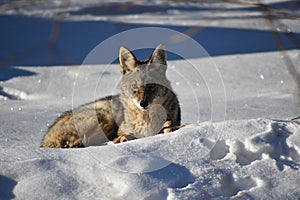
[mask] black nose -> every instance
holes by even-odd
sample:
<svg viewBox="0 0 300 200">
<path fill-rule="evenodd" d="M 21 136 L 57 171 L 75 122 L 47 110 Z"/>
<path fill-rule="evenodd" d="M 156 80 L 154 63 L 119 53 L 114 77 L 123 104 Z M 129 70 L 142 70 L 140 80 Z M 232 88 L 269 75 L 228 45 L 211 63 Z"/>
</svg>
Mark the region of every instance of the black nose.
<svg viewBox="0 0 300 200">
<path fill-rule="evenodd" d="M 140 103 L 140 106 L 144 108 L 146 108 L 148 105 L 148 101 L 144 100 L 143 99 Z"/>
</svg>

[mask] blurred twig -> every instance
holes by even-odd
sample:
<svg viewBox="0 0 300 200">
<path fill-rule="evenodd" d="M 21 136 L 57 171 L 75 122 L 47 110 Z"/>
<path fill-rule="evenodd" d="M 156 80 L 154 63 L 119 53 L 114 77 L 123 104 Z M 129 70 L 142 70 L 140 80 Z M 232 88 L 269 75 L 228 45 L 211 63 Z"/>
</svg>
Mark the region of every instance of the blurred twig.
<svg viewBox="0 0 300 200">
<path fill-rule="evenodd" d="M 208 26 L 203 26 L 204 25 L 200 26 L 192 26 L 192 27 L 187 29 L 187 30 L 183 32 L 184 34 L 190 37 L 192 37 L 198 34 L 199 32 L 204 30 Z M 213 11 L 211 16 L 209 16 L 201 19 L 206 22 L 207 22 L 215 20 L 214 14 L 216 14 L 222 12 L 227 9 L 224 6 Z M 182 41 L 186 39 L 186 37 L 184 35 L 180 34 L 176 35 L 173 35 L 170 39 L 173 43 L 177 43 Z"/>
<path fill-rule="evenodd" d="M 30 5 L 31 5 L 39 3 L 45 3 L 45 1 L 39 0 L 20 0 L 18 1 L 14 1 L 10 2 L 0 5 L 0 12 L 7 11 L 5 10 L 15 9 L 23 7 Z"/>
<path fill-rule="evenodd" d="M 279 16 L 280 17 L 286 18 L 294 20 L 299 20 L 300 22 L 300 17 L 289 13 L 270 8 L 266 4 L 262 4 L 259 0 L 256 2 L 241 0 L 225 0 L 228 2 L 256 7 L 260 9 L 263 13 L 269 24 L 272 29 L 273 33 L 277 32 L 278 33 L 279 32 L 276 27 L 280 27 L 280 30 L 284 30 L 283 32 L 290 41 L 295 44 L 296 47 L 300 49 L 300 40 L 296 37 L 294 33 L 288 29 L 285 25 L 276 20 Z M 279 50 L 284 50 L 286 49 L 281 49 L 280 45 L 278 45 Z M 279 42 L 277 39 L 276 38 L 276 42 Z M 280 42 L 281 42 L 280 38 L 279 37 Z"/>
<path fill-rule="evenodd" d="M 55 55 L 60 55 L 63 59 L 64 60 L 68 62 L 66 63 L 77 64 L 81 64 L 70 57 L 63 55 L 59 50 L 57 46 L 58 40 L 60 35 L 61 29 L 62 24 L 66 15 L 65 9 L 69 6 L 69 2 L 67 1 L 62 1 L 59 8 L 60 11 L 54 19 L 54 25 L 53 25 L 51 33 L 49 37 L 47 48 L 48 52 L 46 60 L 46 65 L 50 65 L 53 62 Z"/>
<path fill-rule="evenodd" d="M 296 20 L 300 20 L 300 16 L 294 15 L 284 11 L 282 11 L 268 7 L 266 4 L 262 4 L 259 0 L 256 2 L 252 1 L 238 0 L 225 0 L 226 2 L 245 5 L 261 8 L 259 9 L 267 10 L 268 14 L 268 16 L 276 17 L 276 18 L 280 17 L 285 18 Z"/>
<path fill-rule="evenodd" d="M 260 0 L 256 2 L 240 0 L 227 0 L 227 2 L 238 3 L 246 5 L 254 6 L 260 9 L 262 12 L 267 22 L 271 28 L 271 32 L 276 44 L 279 51 L 287 68 L 287 70 L 294 81 L 295 81 L 298 101 L 299 101 L 300 95 L 300 75 L 295 66 L 292 60 L 287 52 L 283 42 L 280 36 L 280 30 L 299 50 L 300 48 L 300 41 L 292 31 L 287 28 L 285 24 L 281 23 L 277 20 L 279 17 L 286 18 L 294 20 L 300 20 L 300 17 L 289 13 L 270 8 L 266 5 L 261 3 Z M 293 118 L 292 120 L 300 119 L 300 115 L 299 117 Z"/>
<path fill-rule="evenodd" d="M 69 1 L 60 1 L 59 11 L 54 19 L 54 23 L 48 41 L 36 45 L 29 48 L 8 56 L 4 60 L 0 61 L 0 70 L 8 66 L 17 61 L 33 55 L 45 49 L 48 51 L 45 62 L 46 65 L 50 65 L 54 62 L 54 57 L 57 56 L 61 58 L 65 62 L 69 64 L 81 64 L 73 58 L 64 54 L 58 49 L 57 45 L 61 30 L 61 26 L 64 20 L 66 13 L 66 9 L 69 5 Z M 21 0 L 17 1 L 9 2 L 0 5 L 0 13 L 11 9 L 16 9 L 32 5 L 45 3 L 50 0 Z"/>
<path fill-rule="evenodd" d="M 284 44 L 276 27 L 276 23 L 270 12 L 269 8 L 266 6 L 259 6 L 259 7 L 262 11 L 264 14 L 267 21 L 271 27 L 272 29 L 272 35 L 277 45 L 279 51 L 282 56 L 284 62 L 291 77 L 292 77 L 296 84 L 297 90 L 297 96 L 299 100 L 300 90 L 300 75 L 297 70 L 295 65 L 293 63 L 284 46 Z M 287 38 L 295 44 L 298 50 L 300 46 L 300 42 L 298 38 L 291 32 L 286 30 L 284 33 Z M 280 24 L 281 28 L 285 28 L 283 24 Z M 296 117 L 292 120 L 297 119 Z"/>
<path fill-rule="evenodd" d="M 28 57 L 37 53 L 42 49 L 46 48 L 47 46 L 47 44 L 46 43 L 42 43 L 31 47 L 31 48 L 21 51 L 9 56 L 0 62 L 0 70 L 4 69 L 5 68 L 10 65 L 16 61 L 20 60 L 24 58 Z"/>
<path fill-rule="evenodd" d="M 265 6 L 259 6 L 260 10 L 261 9 L 264 14 L 267 21 L 272 29 L 272 35 L 274 39 L 278 49 L 281 54 L 286 66 L 289 73 L 295 82 L 296 83 L 298 94 L 300 90 L 300 75 L 297 70 L 295 65 L 293 63 L 284 46 L 284 44 L 276 27 L 276 23 L 274 19 L 270 13 L 270 11 L 268 7 L 264 5 Z M 297 47 L 298 48 L 300 47 L 300 43 L 299 39 L 295 37 L 295 35 L 291 32 L 289 32 L 285 31 L 284 33 L 288 39 L 290 39 Z M 282 23 L 280 27 L 283 27 Z M 258 5 L 263 5 L 261 4 L 260 4 Z"/>
</svg>

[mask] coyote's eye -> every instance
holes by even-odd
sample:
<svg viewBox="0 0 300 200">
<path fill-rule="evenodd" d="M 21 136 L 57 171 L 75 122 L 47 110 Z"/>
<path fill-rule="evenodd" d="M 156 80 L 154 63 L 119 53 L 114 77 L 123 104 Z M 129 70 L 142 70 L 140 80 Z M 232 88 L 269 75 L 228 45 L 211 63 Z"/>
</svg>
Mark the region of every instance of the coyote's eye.
<svg viewBox="0 0 300 200">
<path fill-rule="evenodd" d="M 131 84 L 131 88 L 135 91 L 139 90 L 138 89 L 137 83 L 135 82 L 134 82 Z"/>
</svg>

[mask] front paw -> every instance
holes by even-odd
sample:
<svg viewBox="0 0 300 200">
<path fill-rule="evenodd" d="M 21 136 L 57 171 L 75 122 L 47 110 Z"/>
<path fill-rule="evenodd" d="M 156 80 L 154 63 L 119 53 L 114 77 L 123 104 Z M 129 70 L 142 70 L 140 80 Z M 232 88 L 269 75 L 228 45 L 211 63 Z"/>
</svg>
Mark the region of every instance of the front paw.
<svg viewBox="0 0 300 200">
<path fill-rule="evenodd" d="M 181 125 L 172 126 L 172 122 L 171 120 L 167 120 L 163 125 L 163 127 L 159 133 L 169 133 L 177 130 L 184 126 L 186 125 L 179 126 Z"/>
<path fill-rule="evenodd" d="M 163 125 L 163 127 L 161 131 L 159 132 L 163 133 L 167 133 L 172 132 L 172 126 L 171 128 L 172 122 L 173 121 L 170 120 L 166 121 Z"/>
<path fill-rule="evenodd" d="M 138 139 L 132 135 L 121 135 L 119 136 L 112 141 L 115 143 L 121 143 L 136 139 Z"/>
<path fill-rule="evenodd" d="M 120 139 L 120 143 L 126 142 L 131 140 L 138 139 L 132 135 L 123 135 Z"/>
</svg>

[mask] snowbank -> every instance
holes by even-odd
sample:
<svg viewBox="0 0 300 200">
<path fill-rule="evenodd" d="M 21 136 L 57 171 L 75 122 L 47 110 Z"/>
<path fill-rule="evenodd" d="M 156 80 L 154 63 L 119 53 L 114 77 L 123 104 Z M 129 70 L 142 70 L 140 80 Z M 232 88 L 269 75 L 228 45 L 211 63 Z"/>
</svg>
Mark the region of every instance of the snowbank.
<svg viewBox="0 0 300 200">
<path fill-rule="evenodd" d="M 294 199 L 300 196 L 300 192 L 297 186 L 300 179 L 299 173 L 300 153 L 300 138 L 299 134 L 300 126 L 297 122 L 260 119 L 238 120 L 215 123 L 202 123 L 198 125 L 189 125 L 171 134 L 159 135 L 116 145 L 112 144 L 105 146 L 80 149 L 43 149 L 31 146 L 21 146 L 8 147 L 3 151 L 5 159 L 1 161 L 1 196 L 7 199 L 11 196 L 24 199 L 121 199 L 200 199 L 212 197 L 225 198 L 229 197 L 260 198 L 287 198 Z"/>
</svg>

